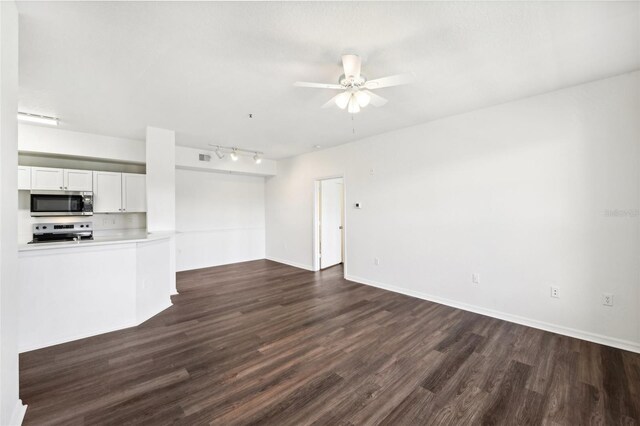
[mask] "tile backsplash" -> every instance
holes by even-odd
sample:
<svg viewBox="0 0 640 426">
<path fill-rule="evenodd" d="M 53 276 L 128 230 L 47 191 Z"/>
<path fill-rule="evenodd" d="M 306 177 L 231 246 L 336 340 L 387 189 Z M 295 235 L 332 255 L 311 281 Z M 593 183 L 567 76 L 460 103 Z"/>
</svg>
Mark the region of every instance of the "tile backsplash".
<svg viewBox="0 0 640 426">
<path fill-rule="evenodd" d="M 60 223 L 79 222 L 83 221 L 92 222 L 95 233 L 101 232 L 140 229 L 146 230 L 146 213 L 124 213 L 102 214 L 98 213 L 91 216 L 34 217 L 30 216 L 30 195 L 29 191 L 18 191 L 18 242 L 22 244 L 32 240 L 32 225 L 36 223 Z"/>
</svg>

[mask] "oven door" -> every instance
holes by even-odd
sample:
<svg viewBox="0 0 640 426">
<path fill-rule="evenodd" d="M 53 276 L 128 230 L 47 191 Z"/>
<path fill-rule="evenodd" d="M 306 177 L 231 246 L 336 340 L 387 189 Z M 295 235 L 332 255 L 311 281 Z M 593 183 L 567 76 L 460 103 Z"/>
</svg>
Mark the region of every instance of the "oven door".
<svg viewBox="0 0 640 426">
<path fill-rule="evenodd" d="M 31 192 L 31 216 L 84 216 L 93 214 L 92 207 L 92 194 L 88 192 L 54 191 Z"/>
</svg>

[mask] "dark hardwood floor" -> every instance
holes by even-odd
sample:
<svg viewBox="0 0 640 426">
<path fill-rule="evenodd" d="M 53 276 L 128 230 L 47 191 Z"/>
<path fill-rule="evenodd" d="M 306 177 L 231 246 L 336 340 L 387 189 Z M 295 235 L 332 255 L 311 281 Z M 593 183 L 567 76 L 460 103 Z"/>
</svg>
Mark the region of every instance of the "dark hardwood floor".
<svg viewBox="0 0 640 426">
<path fill-rule="evenodd" d="M 477 424 L 640 424 L 640 355 L 514 324 L 343 280 L 340 266 L 316 274 L 265 260 L 179 273 L 175 305 L 140 326 L 21 354 L 21 397 L 28 406 L 25 425 L 62 424 L 186 424 L 360 425 Z"/>
</svg>

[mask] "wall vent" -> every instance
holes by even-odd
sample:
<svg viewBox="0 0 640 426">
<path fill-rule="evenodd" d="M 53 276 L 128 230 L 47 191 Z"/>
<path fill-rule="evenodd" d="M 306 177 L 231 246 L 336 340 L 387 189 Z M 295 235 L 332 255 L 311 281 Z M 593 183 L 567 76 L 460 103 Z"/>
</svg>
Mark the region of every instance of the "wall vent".
<svg viewBox="0 0 640 426">
<path fill-rule="evenodd" d="M 206 154 L 199 154 L 199 161 L 204 161 L 209 162 L 211 160 L 211 156 Z"/>
</svg>

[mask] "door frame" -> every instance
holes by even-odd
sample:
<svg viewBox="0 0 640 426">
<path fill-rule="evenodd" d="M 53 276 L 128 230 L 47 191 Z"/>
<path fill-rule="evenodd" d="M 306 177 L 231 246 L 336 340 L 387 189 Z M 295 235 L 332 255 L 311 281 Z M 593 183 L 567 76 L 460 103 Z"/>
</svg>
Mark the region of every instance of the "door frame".
<svg viewBox="0 0 640 426">
<path fill-rule="evenodd" d="M 320 185 L 321 181 L 333 179 L 342 178 L 343 182 L 343 203 L 342 220 L 343 232 L 342 236 L 343 264 L 343 273 L 345 277 L 347 273 L 347 213 L 346 215 L 347 206 L 346 202 L 347 198 L 347 186 L 344 174 L 337 174 L 319 177 L 314 180 L 313 224 L 313 246 L 312 250 L 313 266 L 313 271 L 320 271 L 320 196 Z"/>
</svg>

